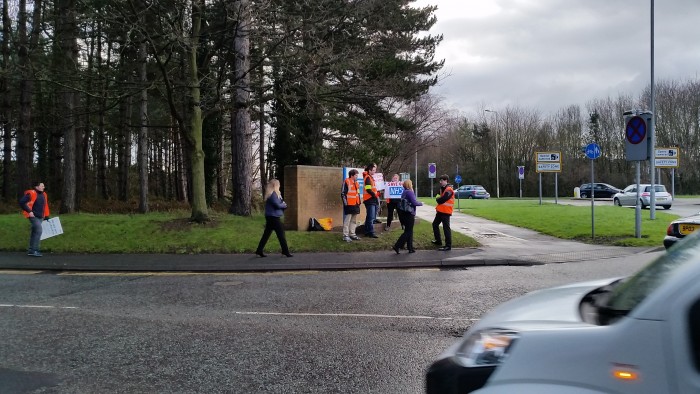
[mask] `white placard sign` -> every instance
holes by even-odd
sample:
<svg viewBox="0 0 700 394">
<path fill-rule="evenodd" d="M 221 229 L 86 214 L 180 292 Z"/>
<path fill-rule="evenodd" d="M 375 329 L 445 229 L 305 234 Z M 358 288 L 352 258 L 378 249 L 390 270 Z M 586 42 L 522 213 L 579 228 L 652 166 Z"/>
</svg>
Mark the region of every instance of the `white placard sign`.
<svg viewBox="0 0 700 394">
<path fill-rule="evenodd" d="M 403 182 L 385 182 L 386 188 L 384 194 L 385 200 L 386 198 L 393 199 L 400 199 L 402 194 L 404 190 L 403 186 Z"/>
<path fill-rule="evenodd" d="M 375 185 L 378 191 L 384 190 L 385 188 L 385 184 L 384 180 L 383 173 L 375 173 L 373 176 L 374 182 L 375 180 Z"/>
<path fill-rule="evenodd" d="M 59 217 L 55 217 L 47 220 L 42 221 L 42 234 L 40 239 L 42 240 L 58 235 L 63 234 L 63 231 Z"/>
</svg>

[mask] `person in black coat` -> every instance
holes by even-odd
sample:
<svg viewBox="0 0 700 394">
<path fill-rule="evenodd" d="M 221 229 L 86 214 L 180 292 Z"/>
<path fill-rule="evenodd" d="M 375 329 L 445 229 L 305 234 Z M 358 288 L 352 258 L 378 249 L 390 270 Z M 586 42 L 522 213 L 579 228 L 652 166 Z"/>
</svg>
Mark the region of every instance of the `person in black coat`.
<svg viewBox="0 0 700 394">
<path fill-rule="evenodd" d="M 399 255 L 399 250 L 406 246 L 409 253 L 414 253 L 415 251 L 413 244 L 413 232 L 415 220 L 416 208 L 418 206 L 423 206 L 422 202 L 418 201 L 413 190 L 412 180 L 405 180 L 403 184 L 404 190 L 401 196 L 401 200 L 406 199 L 413 209 L 410 212 L 399 209 L 398 213 L 400 220 L 404 227 L 404 231 L 395 244 L 392 249 Z"/>
<path fill-rule="evenodd" d="M 287 207 L 281 196 L 280 189 L 280 182 L 276 179 L 272 179 L 267 184 L 265 190 L 265 216 L 266 222 L 264 231 L 255 253 L 261 257 L 266 257 L 263 250 L 272 232 L 275 232 L 282 250 L 282 254 L 288 257 L 292 257 L 287 244 L 284 231 L 281 220 L 284 211 Z"/>
</svg>

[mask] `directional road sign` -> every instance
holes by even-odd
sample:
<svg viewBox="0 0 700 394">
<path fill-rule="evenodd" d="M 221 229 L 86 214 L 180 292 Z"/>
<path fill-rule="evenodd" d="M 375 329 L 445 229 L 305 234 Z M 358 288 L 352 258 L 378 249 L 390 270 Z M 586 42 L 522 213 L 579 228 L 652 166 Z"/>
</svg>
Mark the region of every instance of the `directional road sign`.
<svg viewBox="0 0 700 394">
<path fill-rule="evenodd" d="M 461 175 L 457 174 L 454 179 L 455 181 L 455 183 L 459 184 L 462 182 L 462 178 Z"/>
<path fill-rule="evenodd" d="M 434 163 L 429 163 L 428 166 L 429 174 L 429 178 L 436 178 L 436 164 Z"/>
</svg>

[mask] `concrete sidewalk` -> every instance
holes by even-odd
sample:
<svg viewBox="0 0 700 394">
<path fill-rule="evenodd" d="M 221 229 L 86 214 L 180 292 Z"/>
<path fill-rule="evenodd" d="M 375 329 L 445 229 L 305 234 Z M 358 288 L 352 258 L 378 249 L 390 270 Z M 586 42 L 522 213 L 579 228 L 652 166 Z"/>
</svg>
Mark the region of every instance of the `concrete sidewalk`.
<svg viewBox="0 0 700 394">
<path fill-rule="evenodd" d="M 199 254 L 195 255 L 155 254 L 126 255 L 122 254 L 46 254 L 40 258 L 27 256 L 23 253 L 0 253 L 0 269 L 106 271 L 131 271 L 138 272 L 161 271 L 186 272 L 231 272 L 297 270 L 322 270 L 408 268 L 427 267 L 442 268 L 489 265 L 528 265 L 593 260 L 628 256 L 659 249 L 599 246 L 558 239 L 529 230 L 494 222 L 456 212 L 451 219 L 451 229 L 474 238 L 483 245 L 478 248 L 453 249 L 448 252 L 433 250 L 419 250 L 411 254 L 404 252 L 398 255 L 392 251 L 337 253 L 294 253 L 294 257 L 288 258 L 280 254 L 270 254 L 265 259 L 252 254 Z M 434 216 L 434 206 L 418 207 L 417 217 L 432 223 Z"/>
</svg>

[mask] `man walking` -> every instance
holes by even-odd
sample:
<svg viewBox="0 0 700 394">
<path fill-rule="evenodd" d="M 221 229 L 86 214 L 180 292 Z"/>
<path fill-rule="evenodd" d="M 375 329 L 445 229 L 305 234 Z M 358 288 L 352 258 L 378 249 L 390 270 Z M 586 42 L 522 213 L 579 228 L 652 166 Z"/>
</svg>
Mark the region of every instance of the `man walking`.
<svg viewBox="0 0 700 394">
<path fill-rule="evenodd" d="M 439 181 L 441 187 L 440 194 L 436 199 L 437 204 L 436 209 L 436 214 L 432 225 L 435 239 L 431 241 L 434 245 L 441 246 L 438 250 L 446 251 L 450 251 L 452 242 L 450 223 L 450 219 L 453 212 L 454 202 L 454 191 L 451 185 L 449 185 L 449 176 L 445 174 L 440 176 Z M 442 223 L 445 239 L 445 245 L 442 246 L 441 236 L 439 226 Z"/>
</svg>

